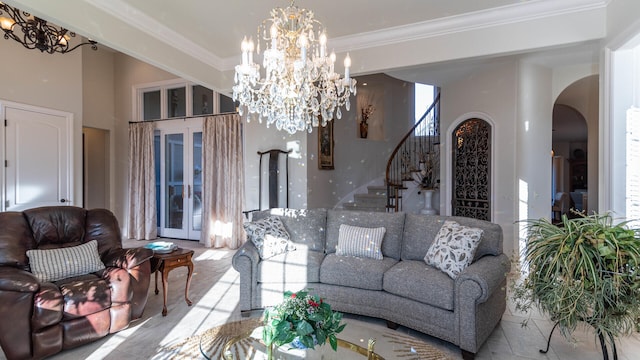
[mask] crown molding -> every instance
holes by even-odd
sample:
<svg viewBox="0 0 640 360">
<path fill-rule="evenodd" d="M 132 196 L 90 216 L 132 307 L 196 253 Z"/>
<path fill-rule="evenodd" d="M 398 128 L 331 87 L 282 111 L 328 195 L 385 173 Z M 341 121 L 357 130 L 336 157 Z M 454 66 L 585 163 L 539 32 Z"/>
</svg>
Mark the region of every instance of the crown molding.
<svg viewBox="0 0 640 360">
<path fill-rule="evenodd" d="M 217 69 L 224 69 L 227 65 L 228 60 L 224 60 L 208 50 L 154 19 L 122 0 L 111 0 L 107 1 L 95 0 L 86 0 L 86 2 L 135 28 L 172 47 L 199 60 L 204 63 Z"/>
<path fill-rule="evenodd" d="M 601 9 L 605 9 L 610 0 L 541 0 L 539 1 L 531 1 L 468 13 L 399 26 L 382 29 L 365 33 L 356 34 L 340 37 L 329 41 L 336 52 L 343 52 L 378 47 L 403 42 L 412 41 L 464 32 L 535 20 L 562 15 Z"/>
</svg>

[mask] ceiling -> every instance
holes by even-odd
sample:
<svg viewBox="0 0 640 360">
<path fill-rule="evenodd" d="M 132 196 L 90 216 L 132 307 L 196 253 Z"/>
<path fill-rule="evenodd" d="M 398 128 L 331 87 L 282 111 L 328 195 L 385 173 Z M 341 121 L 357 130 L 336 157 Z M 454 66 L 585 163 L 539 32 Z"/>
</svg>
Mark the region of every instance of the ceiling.
<svg viewBox="0 0 640 360">
<path fill-rule="evenodd" d="M 582 48 L 582 56 L 593 56 L 593 44 L 605 37 L 607 0 L 354 0 L 347 1 L 331 0 L 316 1 L 298 0 L 295 5 L 312 10 L 325 27 L 329 38 L 328 47 L 336 50 L 339 59 L 349 52 L 353 60 L 352 75 L 388 72 L 397 77 L 416 77 L 426 73 L 442 82 L 477 66 L 496 66 L 496 61 L 507 56 L 528 54 L 555 59 L 560 55 L 573 54 L 577 46 Z M 290 2 L 286 0 L 192 0 L 184 1 L 152 0 L 69 0 L 63 1 L 9 0 L 8 3 L 73 30 L 102 44 L 190 80 L 221 91 L 229 89 L 233 81 L 233 68 L 240 60 L 240 42 L 244 36 L 256 36 L 257 27 L 274 7 L 287 7 Z"/>
</svg>

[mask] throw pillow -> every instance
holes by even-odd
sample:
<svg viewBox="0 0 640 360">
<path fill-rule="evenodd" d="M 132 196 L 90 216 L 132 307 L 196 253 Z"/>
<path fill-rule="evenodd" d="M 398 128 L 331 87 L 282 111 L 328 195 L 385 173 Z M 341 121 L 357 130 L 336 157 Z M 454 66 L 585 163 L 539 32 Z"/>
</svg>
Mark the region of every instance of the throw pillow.
<svg viewBox="0 0 640 360">
<path fill-rule="evenodd" d="M 338 244 L 336 248 L 336 255 L 341 256 L 351 256 L 369 258 L 382 260 L 383 256 L 381 250 L 381 246 L 386 230 L 384 227 L 372 228 L 367 228 L 341 224 L 339 229 L 338 240 Z"/>
<path fill-rule="evenodd" d="M 442 226 L 436 236 L 435 240 L 428 250 L 424 260 L 427 264 L 435 267 L 449 275 L 452 279 L 456 279 L 459 275 L 471 263 L 483 233 L 483 229 L 474 228 L 463 226 L 454 221 L 447 220 Z"/>
<path fill-rule="evenodd" d="M 278 217 L 273 216 L 269 216 L 258 221 L 245 223 L 244 226 L 247 236 L 255 245 L 259 252 L 261 259 L 265 259 L 290 251 L 296 250 L 294 243 L 290 241 L 290 236 L 286 230 L 283 223 Z"/>
<path fill-rule="evenodd" d="M 29 259 L 31 271 L 41 282 L 49 282 L 96 272 L 106 268 L 101 260 L 96 239 L 80 245 L 72 247 L 42 250 L 38 249 L 28 250 L 26 253 Z"/>
</svg>

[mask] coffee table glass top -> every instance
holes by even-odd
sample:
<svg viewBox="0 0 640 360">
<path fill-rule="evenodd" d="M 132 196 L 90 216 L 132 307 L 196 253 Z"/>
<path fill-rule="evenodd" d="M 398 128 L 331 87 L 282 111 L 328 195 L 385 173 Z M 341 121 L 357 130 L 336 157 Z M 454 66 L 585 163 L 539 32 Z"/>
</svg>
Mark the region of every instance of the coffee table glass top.
<svg viewBox="0 0 640 360">
<path fill-rule="evenodd" d="M 431 359 L 446 359 L 450 358 L 437 349 L 414 337 L 387 328 L 383 325 L 370 324 L 365 322 L 352 319 L 346 319 L 347 326 L 343 332 L 339 334 L 340 338 L 338 352 L 334 351 L 328 343 L 323 346 L 317 346 L 312 350 L 289 349 L 288 345 L 280 347 L 274 354 L 274 359 L 326 359 L 365 360 L 369 358 L 379 360 L 401 359 L 406 360 Z M 266 347 L 261 340 L 262 324 L 259 318 L 251 318 L 229 323 L 208 330 L 200 336 L 199 343 L 200 353 L 207 359 L 223 360 L 240 359 L 262 360 L 267 358 L 266 353 Z M 374 351 L 368 356 L 368 345 L 369 339 L 375 339 Z"/>
<path fill-rule="evenodd" d="M 328 343 L 323 346 L 316 346 L 315 349 L 298 349 L 292 348 L 287 344 L 273 350 L 273 359 L 284 360 L 309 359 L 319 359 L 370 360 L 385 360 L 374 352 L 360 346 L 344 340 L 338 339 L 338 347 L 335 352 Z M 251 359 L 267 359 L 267 350 L 265 345 L 261 339 L 262 329 L 261 325 L 251 331 L 229 340 L 222 349 L 222 354 L 221 359 L 228 360 Z"/>
</svg>

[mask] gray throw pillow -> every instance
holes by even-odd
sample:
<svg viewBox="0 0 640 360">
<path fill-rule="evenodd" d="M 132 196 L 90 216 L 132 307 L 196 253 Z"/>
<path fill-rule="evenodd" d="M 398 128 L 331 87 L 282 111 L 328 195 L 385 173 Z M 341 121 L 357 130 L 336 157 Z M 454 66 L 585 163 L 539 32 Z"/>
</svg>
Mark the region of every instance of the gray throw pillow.
<svg viewBox="0 0 640 360">
<path fill-rule="evenodd" d="M 341 256 L 351 256 L 369 258 L 380 260 L 384 259 L 381 250 L 381 246 L 386 230 L 384 227 L 372 228 L 368 228 L 353 226 L 345 224 L 341 224 L 339 230 L 338 244 L 336 248 L 336 255 Z"/>
<path fill-rule="evenodd" d="M 253 242 L 259 252 L 261 259 L 265 259 L 290 251 L 296 250 L 294 243 L 290 241 L 290 237 L 281 220 L 275 216 L 269 216 L 258 221 L 245 223 L 244 228 L 248 238 Z"/>
<path fill-rule="evenodd" d="M 41 282 L 49 282 L 96 272 L 106 268 L 100 258 L 96 239 L 80 245 L 71 247 L 41 250 L 39 249 L 28 250 L 26 253 L 29 259 L 31 271 Z"/>
</svg>

